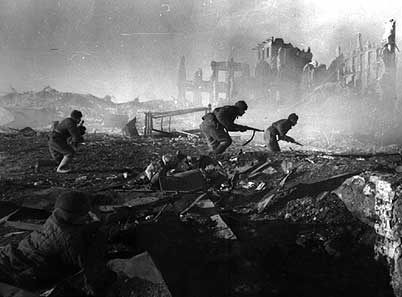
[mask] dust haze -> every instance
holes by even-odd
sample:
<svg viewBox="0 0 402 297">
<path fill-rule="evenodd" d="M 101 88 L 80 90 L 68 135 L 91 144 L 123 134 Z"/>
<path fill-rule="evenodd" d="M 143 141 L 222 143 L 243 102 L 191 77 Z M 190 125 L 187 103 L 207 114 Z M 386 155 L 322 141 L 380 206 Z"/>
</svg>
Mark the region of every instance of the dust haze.
<svg viewBox="0 0 402 297">
<path fill-rule="evenodd" d="M 235 61 L 249 63 L 252 76 L 257 62 L 256 53 L 252 49 L 256 44 L 273 36 L 279 37 L 301 49 L 311 48 L 313 59 L 328 66 L 335 57 L 335 50 L 339 45 L 345 54 L 356 48 L 356 34 L 361 32 L 364 43 L 368 40 L 380 44 L 384 30 L 384 23 L 393 17 L 397 22 L 396 45 L 400 44 L 398 25 L 402 17 L 402 5 L 397 1 L 293 1 L 259 0 L 251 1 L 229 0 L 180 0 L 82 1 L 24 0 L 20 1 L 0 0 L 0 95 L 4 95 L 13 90 L 20 92 L 37 91 L 49 86 L 59 91 L 94 95 L 100 97 L 110 95 L 114 102 L 125 102 L 138 98 L 143 101 L 160 99 L 169 100 L 177 97 L 177 73 L 181 56 L 186 58 L 187 79 L 192 79 L 194 71 L 201 67 L 205 79 L 211 76 L 210 61 L 225 61 L 232 56 Z M 306 120 L 301 119 L 299 129 L 295 128 L 295 133 L 306 135 L 315 131 L 320 135 L 329 131 L 346 133 L 379 134 L 377 122 L 369 129 L 363 124 L 371 120 L 373 109 L 377 110 L 375 95 L 367 99 L 371 104 L 361 104 L 355 95 L 337 89 L 334 94 L 326 91 L 324 95 L 326 104 L 315 94 L 301 98 L 290 98 L 296 105 L 290 104 L 272 107 L 268 103 L 257 117 L 264 128 L 279 117 L 285 117 L 289 111 L 300 113 Z M 354 120 L 341 120 L 351 107 Z M 297 105 L 300 100 L 311 105 Z M 388 115 L 389 110 L 383 110 L 383 114 Z M 331 136 L 324 135 L 328 142 Z M 246 115 L 244 121 L 252 119 Z M 250 115 L 254 114 L 251 106 Z M 331 102 L 330 95 L 335 97 Z M 297 109 L 291 110 L 294 105 Z"/>
</svg>

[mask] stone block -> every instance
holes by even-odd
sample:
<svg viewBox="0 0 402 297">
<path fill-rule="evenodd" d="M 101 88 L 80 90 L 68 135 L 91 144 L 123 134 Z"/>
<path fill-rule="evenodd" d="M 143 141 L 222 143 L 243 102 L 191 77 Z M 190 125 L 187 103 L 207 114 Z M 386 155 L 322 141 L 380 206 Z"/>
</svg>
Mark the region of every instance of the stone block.
<svg viewBox="0 0 402 297">
<path fill-rule="evenodd" d="M 334 191 L 352 213 L 364 222 L 372 225 L 377 235 L 374 250 L 377 256 L 383 256 L 387 259 L 391 280 L 391 284 L 393 288 L 395 296 L 402 297 L 402 245 L 401 241 L 402 227 L 402 194 L 401 177 L 397 175 L 387 174 L 363 174 L 358 176 L 354 176 L 346 180 L 339 188 Z"/>
</svg>

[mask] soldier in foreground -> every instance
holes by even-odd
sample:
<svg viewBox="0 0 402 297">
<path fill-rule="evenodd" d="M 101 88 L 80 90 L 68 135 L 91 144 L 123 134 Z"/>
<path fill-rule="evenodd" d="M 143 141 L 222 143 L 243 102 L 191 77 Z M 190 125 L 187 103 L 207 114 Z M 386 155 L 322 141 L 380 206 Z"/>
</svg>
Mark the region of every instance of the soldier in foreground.
<svg viewBox="0 0 402 297">
<path fill-rule="evenodd" d="M 278 142 L 280 140 L 301 145 L 292 138 L 286 135 L 291 128 L 296 125 L 298 120 L 298 116 L 294 113 L 291 113 L 287 119 L 282 119 L 273 123 L 270 127 L 268 127 L 264 134 L 264 139 L 267 144 L 268 149 L 273 152 L 280 152 L 280 148 Z"/>
<path fill-rule="evenodd" d="M 77 110 L 73 110 L 68 118 L 65 119 L 59 123 L 55 124 L 54 128 L 49 138 L 48 144 L 50 153 L 52 157 L 55 161 L 59 163 L 57 170 L 58 173 L 68 173 L 71 169 L 66 168 L 69 162 L 70 162 L 77 149 L 79 143 L 83 142 L 83 138 L 82 136 L 85 132 L 85 127 L 81 124 L 83 124 L 82 117 L 82 113 Z"/>
<path fill-rule="evenodd" d="M 244 114 L 248 107 L 245 101 L 239 101 L 232 105 L 228 105 L 221 107 L 215 108 L 212 113 L 209 113 L 202 117 L 203 121 L 200 126 L 200 128 L 207 140 L 207 142 L 212 152 L 218 155 L 222 153 L 231 145 L 232 141 L 228 131 L 237 131 L 244 132 L 250 129 L 249 127 L 236 124 L 234 122 L 238 117 Z"/>
<path fill-rule="evenodd" d="M 100 223 L 90 211 L 90 203 L 85 193 L 72 191 L 61 194 L 55 202 L 55 209 L 39 231 L 33 232 L 17 244 L 10 244 L 0 248 L 0 281 L 29 290 L 37 290 L 51 286 L 67 277 L 75 275 L 81 276 L 80 287 L 74 289 L 83 290 L 86 295 L 97 295 L 101 296 L 105 294 L 104 289 L 114 281 L 116 275 L 106 268 L 105 254 L 106 250 L 106 235 L 99 230 Z"/>
</svg>

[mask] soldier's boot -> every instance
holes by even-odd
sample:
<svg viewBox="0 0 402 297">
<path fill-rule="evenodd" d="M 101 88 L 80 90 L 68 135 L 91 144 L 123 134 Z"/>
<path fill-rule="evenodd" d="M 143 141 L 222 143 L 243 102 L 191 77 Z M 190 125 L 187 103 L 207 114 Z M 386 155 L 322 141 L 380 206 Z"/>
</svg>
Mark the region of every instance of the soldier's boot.
<svg viewBox="0 0 402 297">
<path fill-rule="evenodd" d="M 71 156 L 69 155 L 65 155 L 61 161 L 57 168 L 57 172 L 60 173 L 67 173 L 71 171 L 71 169 L 67 169 L 66 167 L 69 162 L 70 162 L 71 158 Z"/>
<path fill-rule="evenodd" d="M 219 155 L 223 153 L 231 144 L 232 143 L 231 139 L 226 139 L 222 141 L 221 141 L 218 146 L 214 149 L 214 153 L 217 155 Z"/>
</svg>

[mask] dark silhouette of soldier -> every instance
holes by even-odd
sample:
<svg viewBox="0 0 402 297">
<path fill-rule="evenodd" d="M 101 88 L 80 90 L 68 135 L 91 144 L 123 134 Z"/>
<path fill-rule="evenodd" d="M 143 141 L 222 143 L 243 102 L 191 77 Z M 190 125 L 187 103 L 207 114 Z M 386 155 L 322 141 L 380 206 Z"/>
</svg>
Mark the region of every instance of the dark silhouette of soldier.
<svg viewBox="0 0 402 297">
<path fill-rule="evenodd" d="M 245 101 L 239 101 L 232 105 L 228 105 L 221 107 L 215 108 L 212 113 L 208 113 L 203 117 L 203 121 L 200 126 L 200 128 L 207 140 L 207 142 L 212 152 L 216 154 L 221 154 L 231 145 L 232 141 L 228 131 L 236 131 L 245 132 L 247 129 L 247 127 L 233 123 L 236 119 L 244 114 L 248 107 Z"/>
<path fill-rule="evenodd" d="M 48 143 L 50 153 L 53 159 L 59 163 L 57 170 L 58 173 L 66 173 L 70 171 L 67 167 L 76 151 L 79 143 L 83 142 L 83 138 L 82 136 L 85 132 L 85 128 L 83 125 L 82 127 L 83 121 L 81 123 L 82 113 L 77 110 L 73 110 L 68 118 L 65 119 L 59 123 L 55 123 L 53 130 L 50 135 Z"/>
<path fill-rule="evenodd" d="M 268 127 L 264 134 L 264 139 L 267 144 L 268 149 L 273 152 L 280 152 L 280 148 L 278 142 L 280 140 L 292 143 L 297 143 L 293 138 L 286 135 L 291 128 L 296 125 L 298 120 L 298 116 L 294 113 L 291 113 L 287 119 L 282 119 L 273 123 L 270 127 Z"/>
</svg>

